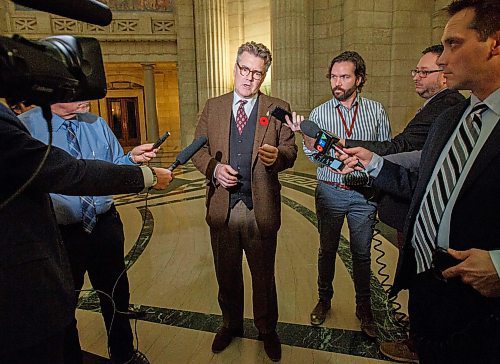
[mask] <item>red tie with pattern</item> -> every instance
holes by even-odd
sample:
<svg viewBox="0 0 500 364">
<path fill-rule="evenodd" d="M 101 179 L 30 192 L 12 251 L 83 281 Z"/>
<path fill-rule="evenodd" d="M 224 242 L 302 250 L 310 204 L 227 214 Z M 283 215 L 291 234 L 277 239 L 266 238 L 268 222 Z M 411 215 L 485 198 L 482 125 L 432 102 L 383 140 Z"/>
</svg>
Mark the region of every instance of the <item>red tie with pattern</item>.
<svg viewBox="0 0 500 364">
<path fill-rule="evenodd" d="M 240 103 L 239 107 L 237 111 L 236 119 L 236 123 L 239 134 L 240 136 L 242 133 L 243 129 L 245 126 L 248 120 L 244 107 L 247 102 L 246 100 L 240 100 L 239 103 Z"/>
</svg>

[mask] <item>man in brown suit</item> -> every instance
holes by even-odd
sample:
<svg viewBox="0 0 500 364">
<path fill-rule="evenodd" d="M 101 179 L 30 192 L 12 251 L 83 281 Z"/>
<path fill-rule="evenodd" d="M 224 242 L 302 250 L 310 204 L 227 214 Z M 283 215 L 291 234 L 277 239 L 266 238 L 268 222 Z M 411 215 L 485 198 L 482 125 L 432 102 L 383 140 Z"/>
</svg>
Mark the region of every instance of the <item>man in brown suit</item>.
<svg viewBox="0 0 500 364">
<path fill-rule="evenodd" d="M 277 106 L 289 110 L 289 104 L 279 99 L 264 95 L 259 91 L 272 61 L 270 52 L 262 43 L 248 42 L 239 47 L 234 70 L 234 91 L 208 100 L 202 113 L 195 134 L 196 138 L 203 135 L 208 138 L 207 144 L 193 158 L 193 163 L 207 178 L 207 209 L 206 220 L 210 228 L 211 241 L 219 290 L 218 298 L 223 317 L 223 324 L 212 343 L 212 352 L 218 353 L 224 350 L 231 342 L 234 336 L 243 336 L 243 308 L 244 298 L 242 268 L 242 253 L 245 252 L 252 278 L 254 322 L 264 343 L 265 352 L 274 362 L 281 359 L 281 346 L 276 330 L 278 315 L 274 270 L 277 236 L 281 221 L 280 185 L 277 173 L 293 166 L 297 153 L 293 132 L 268 114 Z"/>
</svg>

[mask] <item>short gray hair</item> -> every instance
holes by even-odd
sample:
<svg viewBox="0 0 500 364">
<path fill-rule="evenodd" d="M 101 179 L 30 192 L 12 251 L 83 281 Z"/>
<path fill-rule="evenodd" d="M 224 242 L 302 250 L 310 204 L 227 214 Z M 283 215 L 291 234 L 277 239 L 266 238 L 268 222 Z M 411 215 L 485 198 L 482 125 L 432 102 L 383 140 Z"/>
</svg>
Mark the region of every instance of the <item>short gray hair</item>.
<svg viewBox="0 0 500 364">
<path fill-rule="evenodd" d="M 264 60 L 265 68 L 266 72 L 267 72 L 272 62 L 272 58 L 270 50 L 262 43 L 257 43 L 253 41 L 242 44 L 238 49 L 236 62 L 237 61 L 239 64 L 241 55 L 246 52 L 252 55 L 260 58 Z"/>
</svg>

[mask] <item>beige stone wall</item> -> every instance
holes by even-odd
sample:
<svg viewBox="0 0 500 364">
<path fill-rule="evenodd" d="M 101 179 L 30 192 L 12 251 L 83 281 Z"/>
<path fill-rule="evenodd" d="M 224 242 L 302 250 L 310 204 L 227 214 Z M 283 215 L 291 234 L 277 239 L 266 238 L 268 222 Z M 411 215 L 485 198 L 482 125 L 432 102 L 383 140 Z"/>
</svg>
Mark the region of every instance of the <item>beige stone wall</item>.
<svg viewBox="0 0 500 364">
<path fill-rule="evenodd" d="M 200 106 L 198 100 L 198 81 L 196 65 L 196 53 L 194 23 L 194 5 L 192 0 L 177 0 L 175 17 L 177 25 L 177 32 L 178 36 L 177 43 L 177 58 L 179 101 L 181 141 L 182 146 L 187 146 L 192 140 L 197 122 L 197 117 Z"/>
<path fill-rule="evenodd" d="M 401 131 L 424 100 L 417 96 L 409 72 L 417 63 L 424 48 L 438 42 L 446 17 L 436 15 L 436 9 L 445 5 L 447 1 L 433 0 L 331 0 L 313 1 L 310 24 L 311 58 L 311 89 L 310 102 L 311 108 L 330 98 L 331 94 L 328 81 L 324 78 L 331 60 L 336 55 L 345 50 L 354 50 L 360 53 L 366 61 L 368 80 L 363 89 L 363 95 L 383 103 L 389 113 L 394 135 Z"/>
<path fill-rule="evenodd" d="M 230 90 L 232 85 L 232 67 L 237 47 L 244 41 L 255 40 L 270 46 L 275 62 L 263 88 L 291 102 L 293 106 L 306 114 L 314 107 L 332 97 L 329 84 L 325 77 L 331 59 L 344 50 L 357 50 L 367 62 L 368 79 L 362 95 L 381 101 L 389 112 L 394 134 L 401 131 L 423 101 L 415 93 L 409 71 L 417 63 L 422 49 L 439 41 L 446 16 L 439 10 L 448 4 L 449 0 L 247 0 L 176 0 L 174 13 L 136 12 L 117 12 L 112 24 L 106 27 L 93 26 L 38 12 L 15 12 L 12 3 L 1 2 L 4 10 L 0 16 L 0 29 L 7 34 L 17 32 L 31 38 L 38 38 L 46 35 L 65 33 L 98 37 L 101 41 L 108 72 L 116 64 L 135 67 L 135 76 L 126 75 L 132 79 L 143 79 L 140 63 L 154 63 L 158 114 L 160 132 L 167 127 L 179 132 L 178 145 L 186 146 L 192 140 L 199 113 L 203 107 L 206 99 Z"/>
<path fill-rule="evenodd" d="M 228 63 L 231 71 L 229 76 L 231 85 L 233 84 L 233 66 L 235 61 L 238 47 L 243 43 L 249 41 L 253 41 L 262 43 L 272 50 L 271 41 L 270 0 L 264 0 L 247 1 L 243 0 L 227 0 L 228 34 L 229 39 L 228 48 Z M 272 67 L 262 87 L 265 92 L 270 92 Z"/>
</svg>

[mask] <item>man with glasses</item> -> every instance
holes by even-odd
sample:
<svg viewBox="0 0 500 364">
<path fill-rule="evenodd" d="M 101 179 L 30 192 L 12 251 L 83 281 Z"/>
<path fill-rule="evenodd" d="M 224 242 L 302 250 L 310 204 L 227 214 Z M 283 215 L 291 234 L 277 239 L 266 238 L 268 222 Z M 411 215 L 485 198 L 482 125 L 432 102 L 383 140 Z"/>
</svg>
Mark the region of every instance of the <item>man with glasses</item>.
<svg viewBox="0 0 500 364">
<path fill-rule="evenodd" d="M 293 133 L 280 122 L 268 115 L 277 105 L 289 111 L 289 104 L 282 100 L 264 95 L 259 91 L 272 61 L 270 50 L 262 44 L 249 41 L 239 47 L 234 68 L 234 91 L 207 101 L 196 128 L 195 137 L 206 136 L 209 142 L 192 158 L 194 165 L 207 177 L 207 209 L 206 220 L 210 228 L 211 242 L 219 291 L 218 298 L 223 318 L 223 324 L 214 338 L 211 351 L 218 353 L 228 347 L 234 337 L 243 335 L 243 307 L 244 299 L 242 265 L 242 255 L 244 250 L 252 278 L 254 322 L 264 343 L 264 349 L 271 360 L 278 361 L 281 357 L 281 346 L 276 331 L 278 312 L 274 270 L 277 236 L 281 220 L 280 184 L 277 173 L 293 166 L 297 153 Z"/>
<path fill-rule="evenodd" d="M 443 51 L 443 46 L 439 44 L 428 47 L 423 50 L 422 55 L 415 69 L 411 71 L 411 75 L 415 84 L 415 90 L 419 96 L 426 100 L 423 105 L 419 108 L 404 130 L 390 141 L 365 141 L 350 139 L 341 140 L 341 143 L 347 147 L 361 146 L 374 152 L 380 155 L 384 155 L 421 150 L 424 144 L 431 126 L 434 121 L 443 111 L 456 104 L 463 101 L 464 97 L 459 92 L 455 90 L 448 89 L 441 69 L 436 65 L 436 61 Z"/>
<path fill-rule="evenodd" d="M 374 178 L 373 185 L 388 193 L 392 193 L 411 200 L 404 233 L 404 244 L 391 294 L 395 294 L 403 289 L 409 289 L 410 332 L 415 340 L 420 363 L 498 363 L 500 356 L 500 226 L 498 222 L 500 167 L 500 149 L 498 143 L 500 135 L 500 2 L 496 0 L 455 0 L 446 8 L 450 17 L 444 29 L 442 40 L 444 51 L 437 61 L 450 88 L 471 90 L 471 97 L 444 112 L 434 123 L 424 146 L 417 176 L 367 150 L 359 147 L 344 150 L 352 156 L 344 160 L 347 166 L 342 173 L 349 173 L 354 166 L 361 162 Z"/>
</svg>

